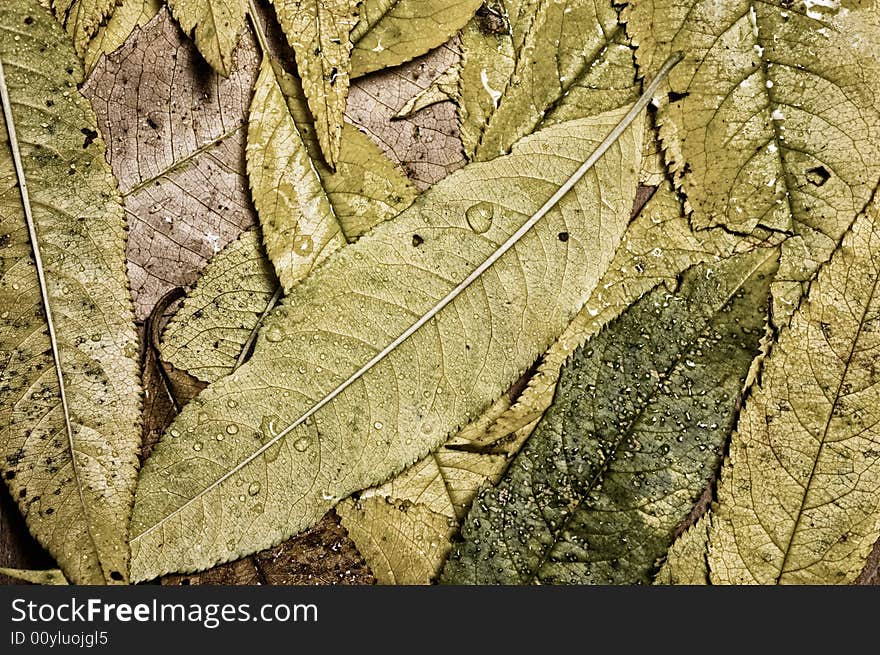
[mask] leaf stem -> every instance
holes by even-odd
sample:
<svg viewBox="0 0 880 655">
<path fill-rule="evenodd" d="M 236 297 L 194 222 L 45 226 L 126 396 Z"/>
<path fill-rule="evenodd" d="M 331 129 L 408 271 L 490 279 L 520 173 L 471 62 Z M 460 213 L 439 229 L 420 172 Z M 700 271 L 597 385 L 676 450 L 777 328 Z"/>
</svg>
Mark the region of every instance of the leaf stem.
<svg viewBox="0 0 880 655">
<path fill-rule="evenodd" d="M 268 57 L 269 55 L 268 39 L 266 34 L 262 25 L 257 17 L 258 11 L 254 0 L 248 0 L 248 15 L 256 36 L 261 52 L 264 57 Z"/>
</svg>

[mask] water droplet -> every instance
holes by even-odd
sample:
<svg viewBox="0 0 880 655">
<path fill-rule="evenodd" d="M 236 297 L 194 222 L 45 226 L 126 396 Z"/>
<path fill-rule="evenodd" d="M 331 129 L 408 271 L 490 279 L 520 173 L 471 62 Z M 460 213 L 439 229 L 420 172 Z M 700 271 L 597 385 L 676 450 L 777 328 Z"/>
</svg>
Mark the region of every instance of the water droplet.
<svg viewBox="0 0 880 655">
<path fill-rule="evenodd" d="M 227 405 L 228 407 L 233 409 L 237 407 L 238 406 L 238 402 L 232 399 L 231 399 L 227 401 Z"/>
<path fill-rule="evenodd" d="M 373 427 L 377 430 L 381 430 L 383 427 L 383 423 L 379 421 L 376 421 L 373 425 Z"/>
<path fill-rule="evenodd" d="M 283 428 L 280 418 L 276 415 L 267 415 L 262 417 L 261 424 L 261 432 L 260 441 L 264 445 L 274 439 Z M 280 443 L 276 443 L 263 453 L 263 457 L 266 462 L 273 462 L 277 458 L 280 451 Z"/>
<path fill-rule="evenodd" d="M 313 238 L 309 235 L 298 235 L 294 237 L 293 246 L 296 253 L 302 256 L 307 256 L 313 251 Z"/>
<path fill-rule="evenodd" d="M 260 492 L 261 486 L 259 482 L 254 482 L 249 485 L 248 490 L 248 494 L 251 496 L 256 496 Z"/>
<path fill-rule="evenodd" d="M 225 430 L 229 435 L 233 435 L 238 433 L 239 429 L 237 425 L 233 424 L 230 424 L 226 426 Z"/>
<path fill-rule="evenodd" d="M 170 436 L 174 438 L 180 437 L 181 434 L 180 431 L 173 427 L 170 431 Z"/>
<path fill-rule="evenodd" d="M 93 342 L 97 342 L 101 341 L 101 334 L 99 333 L 95 333 L 90 336 L 90 340 Z"/>
<path fill-rule="evenodd" d="M 203 446 L 201 442 L 197 442 L 193 444 L 193 450 L 198 452 L 202 450 Z"/>
<path fill-rule="evenodd" d="M 309 448 L 310 444 L 310 440 L 304 437 L 299 439 L 294 442 L 294 448 L 299 452 L 304 452 Z"/>
<path fill-rule="evenodd" d="M 276 343 L 282 341 L 284 337 L 284 335 L 280 328 L 276 326 L 272 326 L 266 330 L 265 335 L 266 340 L 270 342 Z"/>
<path fill-rule="evenodd" d="M 466 219 L 469 225 L 474 232 L 480 234 L 485 233 L 491 226 L 494 213 L 494 209 L 493 205 L 487 202 L 481 202 L 472 206 L 466 210 Z"/>
</svg>

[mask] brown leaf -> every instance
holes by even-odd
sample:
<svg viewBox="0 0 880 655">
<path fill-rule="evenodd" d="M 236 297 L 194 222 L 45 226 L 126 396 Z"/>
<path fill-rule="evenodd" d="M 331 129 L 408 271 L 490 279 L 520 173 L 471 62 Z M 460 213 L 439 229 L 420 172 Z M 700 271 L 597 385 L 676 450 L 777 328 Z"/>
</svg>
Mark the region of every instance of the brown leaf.
<svg viewBox="0 0 880 655">
<path fill-rule="evenodd" d="M 185 37 L 164 9 L 152 21 L 134 33 L 124 46 L 101 62 L 82 88 L 97 112 L 99 125 L 108 145 L 108 158 L 118 179 L 130 225 L 128 248 L 129 270 L 138 319 L 145 318 L 156 301 L 171 287 L 191 285 L 210 256 L 256 221 L 247 190 L 243 157 L 246 117 L 257 61 L 253 44 L 245 44 L 236 51 L 235 68 L 227 79 L 220 78 L 203 62 L 191 42 Z"/>
<path fill-rule="evenodd" d="M 421 58 L 407 64 L 358 79 L 350 91 L 347 116 L 362 127 L 380 146 L 388 157 L 401 165 L 407 174 L 421 190 L 429 187 L 465 163 L 461 143 L 455 106 L 451 101 L 432 105 L 404 120 L 392 120 L 411 98 L 429 87 L 436 78 L 458 62 L 458 54 L 452 46 L 446 45 Z"/>
<path fill-rule="evenodd" d="M 173 575 L 162 577 L 162 585 L 240 585 L 257 584 L 280 585 L 313 585 L 334 584 L 351 585 L 374 584 L 375 580 L 351 540 L 340 525 L 337 515 L 331 510 L 316 526 L 278 545 L 247 558 L 220 565 L 203 572 L 186 575 Z"/>
</svg>

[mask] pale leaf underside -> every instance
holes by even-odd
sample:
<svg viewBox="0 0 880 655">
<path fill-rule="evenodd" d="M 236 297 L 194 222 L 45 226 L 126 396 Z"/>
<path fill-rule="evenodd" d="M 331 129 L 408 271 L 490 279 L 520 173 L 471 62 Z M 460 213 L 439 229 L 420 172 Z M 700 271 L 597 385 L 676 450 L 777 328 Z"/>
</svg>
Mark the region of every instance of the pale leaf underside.
<svg viewBox="0 0 880 655">
<path fill-rule="evenodd" d="M 138 493 L 133 530 L 134 576 L 143 580 L 167 571 L 202 568 L 267 546 L 312 524 L 325 510 L 350 493 L 388 478 L 438 445 L 454 429 L 498 397 L 565 326 L 606 267 L 626 224 L 639 161 L 642 122 L 636 122 L 575 188 L 508 253 L 441 312 L 312 419 L 278 440 L 273 437 L 363 365 L 437 302 L 520 226 L 579 164 L 620 118 L 619 112 L 550 128 L 522 142 L 511 156 L 464 169 L 435 186 L 401 216 L 376 228 L 368 237 L 339 251 L 298 287 L 298 291 L 269 317 L 250 361 L 226 379 L 213 385 L 183 411 L 146 465 Z"/>
</svg>

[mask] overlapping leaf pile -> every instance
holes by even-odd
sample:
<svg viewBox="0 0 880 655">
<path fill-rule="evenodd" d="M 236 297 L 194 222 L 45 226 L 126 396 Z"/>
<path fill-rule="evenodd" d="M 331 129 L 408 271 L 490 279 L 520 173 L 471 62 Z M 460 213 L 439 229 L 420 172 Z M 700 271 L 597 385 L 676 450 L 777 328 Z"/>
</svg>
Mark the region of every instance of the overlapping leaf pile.
<svg viewBox="0 0 880 655">
<path fill-rule="evenodd" d="M 0 469 L 32 533 L 58 561 L 59 571 L 1 571 L 37 583 L 137 582 L 249 559 L 254 569 L 214 579 L 267 582 L 264 551 L 314 526 L 325 539 L 344 539 L 338 521 L 371 571 L 333 580 L 390 583 L 621 584 L 845 583 L 857 580 L 880 533 L 880 449 L 877 353 L 880 148 L 880 8 L 871 2 L 550 2 L 530 0 L 272 0 L 272 5 L 216 0 L 57 1 L 49 14 L 37 0 L 9 0 L 0 10 L 0 55 L 9 103 L 0 168 Z M 519 231 L 612 132 L 616 137 L 593 166 L 523 235 Z M 653 92 L 651 112 L 629 112 L 673 52 L 684 56 Z M 182 290 L 161 294 L 182 283 L 190 286 L 164 330 L 163 315 Z M 144 320 L 144 343 L 139 380 L 136 320 Z M 496 254 L 498 259 L 462 288 L 460 283 Z"/>
</svg>

